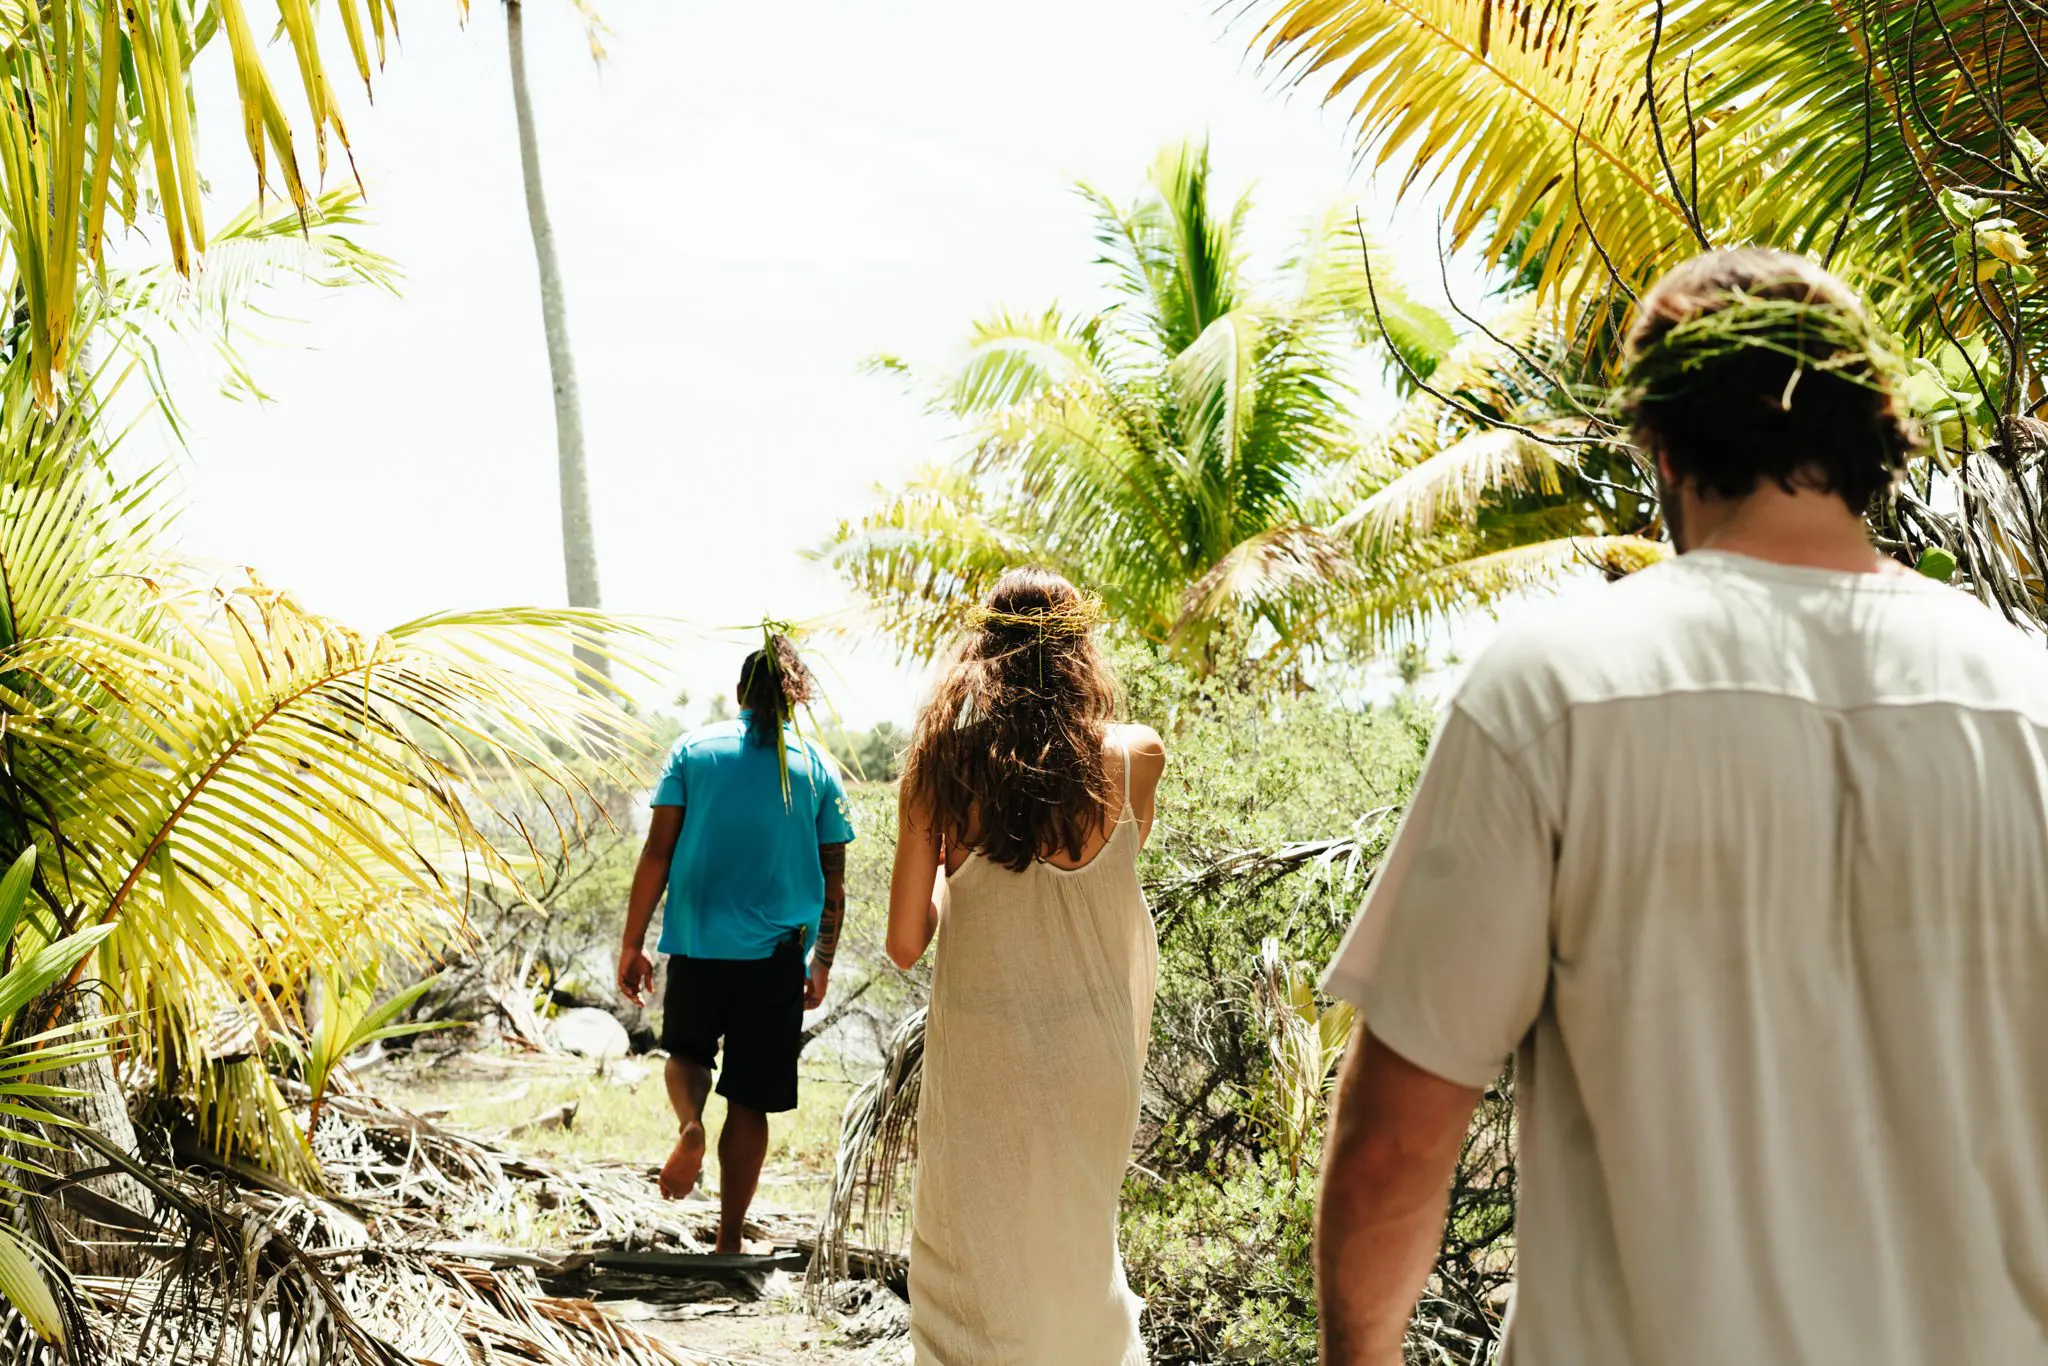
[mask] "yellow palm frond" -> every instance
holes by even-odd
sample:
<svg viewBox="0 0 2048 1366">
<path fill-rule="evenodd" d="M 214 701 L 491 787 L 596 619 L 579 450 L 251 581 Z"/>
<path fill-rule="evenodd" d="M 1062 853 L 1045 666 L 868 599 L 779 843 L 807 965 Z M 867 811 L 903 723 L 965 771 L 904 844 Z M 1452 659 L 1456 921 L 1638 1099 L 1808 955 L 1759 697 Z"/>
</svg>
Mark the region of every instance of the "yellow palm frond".
<svg viewBox="0 0 2048 1366">
<path fill-rule="evenodd" d="M 1568 536 L 1523 543 L 1474 555 L 1462 552 L 1458 541 L 1418 546 L 1398 562 L 1385 566 L 1373 585 L 1338 604 L 1329 619 L 1330 630 L 1359 643 L 1378 646 L 1410 637 L 1419 625 L 1464 611 L 1486 608 L 1512 595 L 1548 587 L 1572 572 L 1597 572 L 1617 578 L 1654 564 L 1670 553 L 1669 545 L 1638 536 L 1616 536 Z"/>
<path fill-rule="evenodd" d="M 1692 239 L 1692 228 L 1655 152 L 1645 99 L 1643 7 L 1611 0 L 1565 6 L 1497 0 L 1285 0 L 1273 8 L 1261 34 L 1264 50 L 1291 78 L 1346 103 L 1378 165 L 1404 154 L 1409 166 L 1404 183 L 1432 179 L 1445 197 L 1454 242 L 1460 245 L 1491 224 L 1487 251 L 1496 263 L 1528 221 L 1536 224 L 1522 256 L 1540 263 L 1542 296 L 1583 303 L 1601 296 L 1605 282 L 1593 239 L 1618 262 L 1655 262 Z M 1683 104 L 1676 74 L 1659 71 L 1660 113 Z"/>
<path fill-rule="evenodd" d="M 1255 617 L 1277 611 L 1306 592 L 1342 591 L 1357 574 L 1351 557 L 1342 543 L 1313 527 L 1299 524 L 1268 529 L 1233 548 L 1207 573 L 1188 587 L 1175 633 L 1183 638 L 1191 631 L 1201 632 L 1238 618 Z"/>
<path fill-rule="evenodd" d="M 1469 594 L 1474 602 L 1485 602 L 1509 592 L 1547 584 L 1560 572 L 1574 569 L 1595 570 L 1612 577 L 1622 577 L 1659 562 L 1673 553 L 1667 543 L 1633 535 L 1564 537 L 1512 547 L 1433 567 L 1422 576 L 1429 583 Z"/>
<path fill-rule="evenodd" d="M 1505 429 L 1494 428 L 1469 435 L 1401 472 L 1329 528 L 1332 536 L 1357 536 L 1368 552 L 1409 538 L 1432 536 L 1448 521 L 1471 519 L 1488 495 L 1508 491 L 1555 495 L 1562 492 L 1560 469 L 1565 463 L 1558 448 Z"/>
<path fill-rule="evenodd" d="M 183 1044 L 216 1009 L 237 1003 L 275 1021 L 279 1008 L 270 985 L 395 949 L 420 959 L 461 940 L 469 892 L 486 877 L 518 884 L 534 859 L 580 838 L 583 811 L 596 807 L 577 754 L 616 766 L 633 745 L 632 725 L 580 684 L 568 641 L 592 624 L 571 614 L 479 613 L 433 618 L 384 635 L 361 635 L 313 614 L 253 578 L 221 586 L 137 585 L 138 605 L 120 625 L 64 617 L 0 655 L 0 705 L 12 714 L 13 785 L 34 797 L 29 816 L 50 838 L 49 878 L 67 902 L 70 923 L 112 925 L 97 972 L 148 1025 L 129 1041 L 135 1052 L 189 1078 L 202 1072 Z M 270 1092 L 244 1077 L 232 1103 L 244 1117 L 269 1115 Z M 490 792 L 516 837 L 510 850 L 482 828 Z M 264 1152 L 282 1161 L 290 1147 L 267 1141 Z M 251 1134 L 282 1132 L 267 1118 Z"/>
</svg>

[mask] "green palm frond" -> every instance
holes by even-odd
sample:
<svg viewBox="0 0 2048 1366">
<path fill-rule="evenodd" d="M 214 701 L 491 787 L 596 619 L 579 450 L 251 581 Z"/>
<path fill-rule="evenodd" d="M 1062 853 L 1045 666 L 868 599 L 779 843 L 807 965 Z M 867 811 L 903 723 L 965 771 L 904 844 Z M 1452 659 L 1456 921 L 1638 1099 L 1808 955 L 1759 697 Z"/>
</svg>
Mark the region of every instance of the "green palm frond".
<svg viewBox="0 0 2048 1366">
<path fill-rule="evenodd" d="M 365 224 L 359 192 L 350 187 L 322 194 L 311 211 L 303 213 L 287 204 L 251 205 L 218 231 L 210 245 L 206 270 L 188 282 L 166 264 L 112 273 L 90 294 L 91 322 L 121 356 L 132 359 L 148 380 L 157 407 L 180 435 L 180 417 L 162 355 L 173 343 L 190 342 L 211 348 L 232 394 L 266 398 L 243 353 L 247 342 L 263 340 L 248 324 L 256 301 L 275 286 L 297 282 L 328 289 L 361 284 L 395 293 L 400 275 L 396 263 L 361 244 L 355 233 Z"/>
<path fill-rule="evenodd" d="M 1409 396 L 1393 419 L 1367 440 L 1368 458 L 1381 466 L 1405 467 L 1420 462 L 1443 447 L 1446 433 L 1469 429 L 1470 419 L 1437 395 L 1448 395 L 1466 408 L 1504 419 L 1516 414 L 1522 398 L 1515 388 L 1516 352 L 1532 348 L 1551 320 L 1535 296 L 1526 294 L 1503 305 L 1486 319 L 1487 332 L 1474 331 L 1458 340 L 1429 378 L 1434 393 L 1419 390 Z"/>
<path fill-rule="evenodd" d="M 1216 318 L 1168 364 L 1168 373 L 1175 386 L 1180 425 L 1179 447 L 1192 464 L 1208 466 L 1205 479 L 1190 485 L 1225 495 L 1235 481 L 1245 453 L 1245 441 L 1258 406 L 1257 383 L 1259 359 L 1268 335 L 1264 320 L 1251 310 L 1237 309 Z"/>
<path fill-rule="evenodd" d="M 1268 529 L 1234 547 L 1186 591 L 1176 633 L 1183 639 L 1230 624 L 1264 620 L 1288 635 L 1286 622 L 1303 596 L 1325 598 L 1347 592 L 1359 577 L 1357 567 L 1346 546 L 1312 526 L 1293 524 Z"/>
<path fill-rule="evenodd" d="M 1508 430 L 1484 429 L 1461 439 L 1399 473 L 1331 527 L 1333 536 L 1357 535 L 1368 551 L 1393 545 L 1408 539 L 1434 535 L 1448 522 L 1471 521 L 1488 498 L 1506 490 L 1554 496 L 1562 493 L 1560 449 Z"/>
<path fill-rule="evenodd" d="M 1261 34 L 1264 53 L 1290 78 L 1347 105 L 1377 165 L 1401 156 L 1407 163 L 1403 184 L 1431 183 L 1444 198 L 1455 245 L 1486 231 L 1489 256 L 1496 264 L 1527 222 L 1526 257 L 1540 263 L 1538 287 L 1544 298 L 1586 303 L 1603 295 L 1606 282 L 1599 249 L 1628 267 L 1662 259 L 1694 238 L 1681 200 L 1673 192 L 1653 145 L 1643 79 L 1647 34 L 1640 7 L 1620 4 L 1536 5 L 1484 0 L 1283 0 L 1272 7 Z M 1659 70 L 1659 113 L 1679 110 L 1684 102 L 1677 73 Z"/>
<path fill-rule="evenodd" d="M 949 381 L 939 401 L 944 411 L 961 416 L 993 416 L 1018 405 L 1035 402 L 1050 392 L 1102 386 L 1110 360 L 1095 320 L 1073 320 L 1052 309 L 1032 318 L 1000 314 L 975 326 L 965 359 Z"/>
<path fill-rule="evenodd" d="M 1085 185 L 1080 189 L 1097 213 L 1097 239 L 1104 249 L 1103 263 L 1112 267 L 1158 349 L 1170 358 L 1190 346 L 1211 323 L 1240 306 L 1242 290 L 1242 257 L 1238 238 L 1250 199 L 1243 195 L 1219 215 L 1211 201 L 1209 153 L 1206 143 L 1186 142 L 1163 148 L 1148 175 L 1148 192 L 1128 209 L 1120 208 L 1110 197 Z"/>
<path fill-rule="evenodd" d="M 1566 536 L 1527 542 L 1477 554 L 1462 554 L 1458 542 L 1420 545 L 1397 563 L 1376 566 L 1371 586 L 1334 602 L 1326 620 L 1327 628 L 1342 638 L 1376 647 L 1412 638 L 1422 626 L 1467 611 L 1486 608 L 1506 598 L 1553 585 L 1560 577 L 1576 572 L 1596 571 L 1617 578 L 1652 565 L 1671 553 L 1668 544 L 1632 535 Z"/>
<path fill-rule="evenodd" d="M 1032 558 L 1033 541 L 993 521 L 976 478 L 971 472 L 935 467 L 922 472 L 875 510 L 842 522 L 828 543 L 816 554 L 873 605 L 877 623 L 908 656 L 931 657 L 965 628 L 968 610 L 1005 570 Z"/>
<path fill-rule="evenodd" d="M 1396 364 L 1391 356 L 1386 370 L 1398 393 L 1412 392 L 1411 372 L 1427 379 L 1459 343 L 1456 328 L 1442 312 L 1418 301 L 1392 268 L 1392 255 L 1380 242 L 1362 236 L 1356 218 L 1332 207 L 1311 230 L 1303 253 L 1290 267 L 1299 276 L 1303 312 L 1315 317 L 1336 316 L 1349 321 L 1361 343 L 1378 339 L 1400 360 Z"/>
</svg>

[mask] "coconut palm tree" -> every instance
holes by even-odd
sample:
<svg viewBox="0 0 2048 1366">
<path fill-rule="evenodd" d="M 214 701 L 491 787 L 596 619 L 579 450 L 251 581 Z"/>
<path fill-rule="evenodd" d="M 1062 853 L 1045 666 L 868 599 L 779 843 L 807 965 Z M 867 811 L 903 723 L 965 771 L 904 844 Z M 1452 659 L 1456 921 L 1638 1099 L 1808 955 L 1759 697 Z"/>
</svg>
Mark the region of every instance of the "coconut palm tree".
<svg viewBox="0 0 2048 1366">
<path fill-rule="evenodd" d="M 1479 241 L 1498 265 L 1525 278 L 1582 365 L 1576 379 L 1594 388 L 1613 382 L 1619 325 L 1635 295 L 1678 260 L 1708 245 L 1767 243 L 1818 255 L 1860 288 L 1911 359 L 1909 396 L 1944 448 L 1923 465 L 1878 533 L 1901 556 L 1939 567 L 1960 562 L 1962 581 L 2018 619 L 2048 620 L 2048 490 L 2034 455 L 2048 435 L 2032 418 L 2042 399 L 2042 303 L 2034 288 L 2033 241 L 2048 224 L 2048 153 L 2035 131 L 2048 126 L 2048 34 L 2038 11 L 1985 0 L 1840 0 L 1791 6 L 1754 0 L 1661 0 L 1655 5 L 1539 5 L 1480 0 L 1275 0 L 1263 7 L 1262 51 L 1287 76 L 1350 109 L 1366 157 L 1408 161 L 1404 183 L 1439 187 L 1453 244 Z M 1570 410 L 1569 384 L 1554 384 L 1550 407 Z"/>
<path fill-rule="evenodd" d="M 587 614 L 515 610 L 438 615 L 368 635 L 312 613 L 251 574 L 199 577 L 169 558 L 165 532 L 173 517 L 161 472 L 129 473 L 110 459 L 95 387 L 79 386 L 55 423 L 29 398 L 31 364 L 16 351 L 0 381 L 0 847 L 41 849 L 35 883 L 50 913 L 23 928 L 29 947 L 101 926 L 107 937 L 78 969 L 111 992 L 119 1049 L 192 1107 L 221 1154 L 255 1160 L 288 1178 L 317 1183 L 302 1125 L 255 1047 L 221 1051 L 207 1045 L 216 1015 L 241 1015 L 257 1035 L 286 1042 L 305 1033 L 294 988 L 316 975 L 365 970 L 393 951 L 422 961 L 463 942 L 468 891 L 477 879 L 518 882 L 524 855 L 575 829 L 586 774 L 566 736 L 608 761 L 622 756 L 632 725 L 583 689 L 566 640 L 596 625 Z M 510 844 L 491 824 L 491 792 L 549 813 L 548 834 L 520 821 Z"/>
<path fill-rule="evenodd" d="M 0 20 L 0 252 L 17 284 L 29 336 L 34 398 L 48 411 L 56 408 L 78 354 L 80 308 L 105 266 L 104 247 L 109 209 L 131 228 L 155 208 L 174 270 L 189 276 L 209 243 L 194 133 L 197 93 L 189 74 L 201 51 L 218 37 L 227 43 L 259 195 L 278 187 L 307 224 L 321 208 L 301 171 L 293 129 L 244 0 L 52 0 L 45 5 L 11 8 Z M 538 169 L 519 0 L 506 0 L 508 45 L 530 224 L 535 244 L 556 409 L 567 590 L 572 608 L 595 609 L 599 598 L 581 425 L 560 280 Z M 319 44 L 316 8 L 305 0 L 279 0 L 279 30 L 296 68 L 323 178 L 329 165 L 329 133 L 348 157 L 347 132 Z M 350 57 L 367 91 L 397 26 L 396 0 L 335 0 Z M 588 0 L 569 0 L 584 21 L 594 55 L 600 55 L 602 26 Z M 602 651 L 584 649 L 586 669 L 603 672 Z"/>
<path fill-rule="evenodd" d="M 567 596 L 571 608 L 598 610 L 601 600 L 578 386 L 566 317 L 566 302 L 542 181 L 536 132 L 526 66 L 522 0 L 503 0 L 512 91 L 527 213 L 535 250 L 543 325 L 551 375 L 558 449 L 560 515 Z M 580 656 L 593 672 L 609 674 L 602 651 L 579 644 Z M 593 56 L 601 57 L 594 17 L 587 13 Z"/>
<path fill-rule="evenodd" d="M 1111 616 L 1134 634 L 1204 660 L 1228 637 L 1289 657 L 1324 644 L 1376 645 L 1427 617 L 1490 597 L 1608 546 L 1573 542 L 1599 533 L 1554 468 L 1516 447 L 1533 507 L 1456 534 L 1437 525 L 1438 488 L 1468 478 L 1481 449 L 1468 444 L 1427 462 L 1460 434 L 1457 415 L 1418 384 L 1434 373 L 1470 389 L 1489 373 L 1445 318 L 1365 266 L 1367 247 L 1346 215 L 1327 214 L 1280 273 L 1286 288 L 1263 292 L 1241 245 L 1249 201 L 1213 198 L 1206 149 L 1192 144 L 1167 148 L 1152 167 L 1146 192 L 1128 208 L 1085 186 L 1118 300 L 1095 314 L 999 314 L 975 327 L 963 362 L 937 384 L 936 408 L 968 429 L 969 449 L 959 460 L 926 469 L 869 513 L 843 523 L 823 554 L 870 603 L 907 652 L 928 654 L 960 626 L 964 611 L 1007 566 L 1041 561 L 1100 591 Z M 1389 430 L 1360 432 L 1352 415 L 1352 377 L 1378 340 L 1410 402 Z M 1507 405 L 1499 377 L 1479 400 Z M 1407 508 L 1395 537 L 1385 509 Z M 1461 494 L 1468 511 L 1481 501 L 1476 489 Z"/>
</svg>

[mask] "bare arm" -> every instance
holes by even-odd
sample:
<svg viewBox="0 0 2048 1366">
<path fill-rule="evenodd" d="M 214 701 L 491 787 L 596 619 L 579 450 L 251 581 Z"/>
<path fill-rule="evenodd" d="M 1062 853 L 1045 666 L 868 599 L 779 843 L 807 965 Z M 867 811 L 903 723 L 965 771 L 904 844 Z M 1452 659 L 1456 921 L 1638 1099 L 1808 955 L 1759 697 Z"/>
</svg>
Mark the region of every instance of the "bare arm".
<svg viewBox="0 0 2048 1366">
<path fill-rule="evenodd" d="M 1166 750 L 1160 736 L 1150 726 L 1131 724 L 1119 728 L 1117 742 L 1127 749 L 1130 759 L 1131 790 L 1127 797 L 1139 823 L 1141 847 L 1148 839 L 1156 818 L 1158 789 L 1167 764 Z"/>
<path fill-rule="evenodd" d="M 1375 1039 L 1361 1024 L 1356 1028 L 1341 1070 L 1325 1154 L 1315 1236 L 1322 1360 L 1325 1366 L 1402 1366 L 1405 1330 L 1441 1242 L 1449 1183 L 1480 1091 L 1443 1079 L 1410 1063 Z"/>
<path fill-rule="evenodd" d="M 644 940 L 654 912 L 666 888 L 674 852 L 683 825 L 684 811 L 682 807 L 662 806 L 653 808 L 648 835 L 637 864 L 630 892 L 617 978 L 621 992 L 636 1005 L 644 1003 L 645 993 L 652 981 L 653 965 L 644 952 Z"/>
<path fill-rule="evenodd" d="M 828 988 L 830 970 L 834 959 L 845 910 L 845 874 L 848 847 L 843 843 L 819 845 L 820 862 L 825 881 L 825 893 L 818 933 L 812 956 L 806 995 L 806 1008 L 814 1010 L 823 1004 Z"/>
<path fill-rule="evenodd" d="M 887 948 L 890 959 L 906 972 L 916 964 L 936 933 L 938 918 L 936 899 L 938 880 L 942 872 L 941 842 L 917 803 L 906 791 L 899 801 L 899 830 L 890 896 Z"/>
</svg>

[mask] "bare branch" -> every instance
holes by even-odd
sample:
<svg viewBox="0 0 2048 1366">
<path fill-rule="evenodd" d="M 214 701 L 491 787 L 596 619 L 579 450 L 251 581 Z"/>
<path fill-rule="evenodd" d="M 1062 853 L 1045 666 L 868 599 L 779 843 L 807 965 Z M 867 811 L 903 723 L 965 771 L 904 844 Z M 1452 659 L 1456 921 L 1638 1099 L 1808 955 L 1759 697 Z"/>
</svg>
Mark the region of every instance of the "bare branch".
<svg viewBox="0 0 2048 1366">
<path fill-rule="evenodd" d="M 1711 250 L 1712 246 L 1700 222 L 1695 205 L 1687 196 L 1680 184 L 1666 145 L 1658 107 L 1655 76 L 1655 61 L 1662 37 L 1665 13 L 1664 0 L 1656 0 L 1652 34 L 1645 63 L 1645 93 L 1656 150 L 1674 197 L 1678 202 L 1683 217 L 1702 251 Z"/>
<path fill-rule="evenodd" d="M 1489 428 L 1512 431 L 1549 446 L 1564 448 L 1607 444 L 1603 439 L 1591 437 L 1581 438 L 1551 436 L 1522 424 L 1491 416 L 1431 385 L 1401 354 L 1399 348 L 1389 346 L 1388 350 L 1415 387 L 1457 412 Z M 1366 282 L 1376 327 L 1385 335 L 1385 326 L 1376 290 L 1367 242 L 1360 216 L 1354 214 L 1355 230 L 1359 238 Z"/>
</svg>

